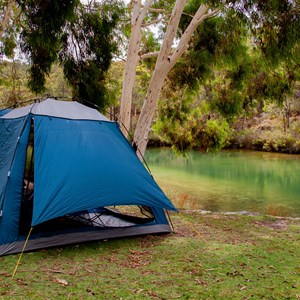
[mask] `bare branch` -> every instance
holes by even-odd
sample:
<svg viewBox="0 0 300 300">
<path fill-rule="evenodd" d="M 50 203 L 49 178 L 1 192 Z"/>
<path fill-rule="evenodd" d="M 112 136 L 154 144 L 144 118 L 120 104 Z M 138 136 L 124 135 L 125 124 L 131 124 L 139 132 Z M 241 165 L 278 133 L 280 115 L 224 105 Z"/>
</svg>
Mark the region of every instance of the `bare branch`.
<svg viewBox="0 0 300 300">
<path fill-rule="evenodd" d="M 161 64 L 170 54 L 171 49 L 178 27 L 180 19 L 182 13 L 187 0 L 177 0 L 174 6 L 168 23 L 167 28 L 158 59 L 157 63 Z"/>
<path fill-rule="evenodd" d="M 184 15 L 188 16 L 192 18 L 195 16 L 184 12 L 181 14 Z"/>
<path fill-rule="evenodd" d="M 142 23 L 142 27 L 146 27 L 150 26 L 154 24 L 156 24 L 160 22 L 166 18 L 166 17 L 170 15 L 169 13 L 168 15 L 166 15 L 159 19 L 154 20 L 150 22 L 143 24 Z"/>
<path fill-rule="evenodd" d="M 159 51 L 154 51 L 156 52 L 151 52 L 141 55 L 140 56 L 140 60 L 154 57 L 157 57 L 159 53 Z"/>
<path fill-rule="evenodd" d="M 203 4 L 202 4 L 197 11 L 189 25 L 183 34 L 175 51 L 170 58 L 170 62 L 169 67 L 170 70 L 188 47 L 188 43 L 192 35 L 198 26 L 206 19 L 216 15 L 221 10 L 217 9 L 216 9 L 208 13 L 206 13 L 209 7 Z"/>
<path fill-rule="evenodd" d="M 205 18 L 203 19 L 207 19 L 215 16 L 219 14 L 220 10 L 219 8 L 216 9 L 208 13 L 204 16 Z"/>
<path fill-rule="evenodd" d="M 168 13 L 166 10 L 162 9 L 152 8 L 150 7 L 148 11 L 150 12 L 161 13 L 166 13 L 164 14 Z"/>
</svg>

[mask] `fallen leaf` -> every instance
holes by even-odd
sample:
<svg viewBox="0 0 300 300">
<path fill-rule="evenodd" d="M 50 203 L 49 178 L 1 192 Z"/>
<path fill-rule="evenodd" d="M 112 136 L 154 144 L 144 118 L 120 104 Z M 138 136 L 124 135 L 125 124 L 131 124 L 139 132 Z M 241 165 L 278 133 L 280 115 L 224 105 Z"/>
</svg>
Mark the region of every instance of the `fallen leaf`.
<svg viewBox="0 0 300 300">
<path fill-rule="evenodd" d="M 66 280 L 62 279 L 55 279 L 54 281 L 64 286 L 68 286 L 68 282 Z"/>
</svg>

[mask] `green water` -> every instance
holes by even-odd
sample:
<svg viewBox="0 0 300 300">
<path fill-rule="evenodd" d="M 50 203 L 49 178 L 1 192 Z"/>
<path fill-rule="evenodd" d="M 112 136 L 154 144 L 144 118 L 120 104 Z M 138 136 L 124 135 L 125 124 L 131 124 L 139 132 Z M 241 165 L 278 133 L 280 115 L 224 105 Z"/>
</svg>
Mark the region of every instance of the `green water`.
<svg viewBox="0 0 300 300">
<path fill-rule="evenodd" d="M 186 158 L 174 155 L 170 149 L 148 149 L 146 155 L 146 160 L 155 179 L 178 208 L 195 209 L 223 212 L 229 212 L 246 211 L 286 216 L 300 217 L 300 156 L 248 151 L 226 151 L 213 155 L 205 154 L 198 152 L 189 152 Z"/>
</svg>

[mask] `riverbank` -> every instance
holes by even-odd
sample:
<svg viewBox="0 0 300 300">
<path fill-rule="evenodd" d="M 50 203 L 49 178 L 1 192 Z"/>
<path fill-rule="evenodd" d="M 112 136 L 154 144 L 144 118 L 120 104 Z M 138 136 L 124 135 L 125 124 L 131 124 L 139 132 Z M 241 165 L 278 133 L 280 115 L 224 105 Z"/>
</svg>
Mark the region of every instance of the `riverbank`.
<svg viewBox="0 0 300 300">
<path fill-rule="evenodd" d="M 279 222 L 276 218 L 261 216 L 210 214 L 203 214 L 193 211 L 181 211 L 181 213 L 171 215 L 176 234 L 157 236 L 149 236 L 127 239 L 111 240 L 46 250 L 24 254 L 15 278 L 10 278 L 19 256 L 15 255 L 0 258 L 0 299 L 6 299 L 70 299 L 92 298 L 99 299 L 262 299 L 300 299 L 300 267 L 299 263 L 300 251 L 300 220 L 283 219 Z"/>
<path fill-rule="evenodd" d="M 240 117 L 230 123 L 230 130 L 228 134 L 227 140 L 224 144 L 225 149 L 239 149 L 260 151 L 277 153 L 300 154 L 300 109 L 298 103 L 294 103 L 290 110 L 288 115 L 284 114 L 282 109 L 273 104 L 269 104 L 264 108 L 263 112 L 252 115 L 248 117 Z M 172 146 L 161 141 L 159 137 L 153 133 L 150 135 L 149 146 L 152 147 Z"/>
</svg>

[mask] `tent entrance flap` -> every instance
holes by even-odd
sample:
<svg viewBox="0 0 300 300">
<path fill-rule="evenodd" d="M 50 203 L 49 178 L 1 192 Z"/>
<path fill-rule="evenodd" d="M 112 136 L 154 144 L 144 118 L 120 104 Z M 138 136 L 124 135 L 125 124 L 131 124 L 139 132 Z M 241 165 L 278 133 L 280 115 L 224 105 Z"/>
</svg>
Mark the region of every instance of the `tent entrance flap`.
<svg viewBox="0 0 300 300">
<path fill-rule="evenodd" d="M 34 137 L 33 126 L 33 122 L 31 122 L 29 137 L 27 146 L 26 157 L 24 172 L 23 186 L 21 202 L 20 216 L 19 229 L 19 234 L 22 235 L 28 233 L 31 227 L 33 208 L 34 184 L 34 176 L 33 172 L 34 166 L 34 142 L 33 144 Z"/>
</svg>

